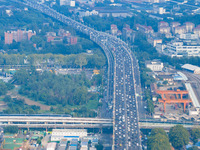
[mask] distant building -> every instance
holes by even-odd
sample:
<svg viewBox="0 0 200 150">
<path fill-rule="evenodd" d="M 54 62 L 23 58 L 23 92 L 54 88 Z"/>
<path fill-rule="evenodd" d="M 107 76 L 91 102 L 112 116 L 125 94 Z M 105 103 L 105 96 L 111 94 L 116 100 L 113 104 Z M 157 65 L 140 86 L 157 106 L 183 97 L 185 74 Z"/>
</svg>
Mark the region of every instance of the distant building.
<svg viewBox="0 0 200 150">
<path fill-rule="evenodd" d="M 130 30 L 130 26 L 126 24 L 122 31 L 122 35 L 123 39 L 133 42 L 134 42 L 135 36 L 135 31 L 131 29 Z"/>
<path fill-rule="evenodd" d="M 199 38 L 198 34 L 184 33 L 186 34 L 181 34 L 178 36 L 180 39 L 189 40 L 194 40 Z"/>
<path fill-rule="evenodd" d="M 104 17 L 105 16 L 109 17 L 111 15 L 113 17 L 124 17 L 124 18 L 128 17 L 132 17 L 132 13 L 130 11 L 126 10 L 120 10 L 116 9 L 112 10 L 113 9 L 109 10 L 105 10 L 101 9 L 102 10 L 97 10 L 100 17 Z"/>
<path fill-rule="evenodd" d="M 19 30 L 15 31 L 10 31 L 4 32 L 5 38 L 5 44 L 12 44 L 14 39 L 16 42 L 20 42 L 24 40 L 30 40 L 32 36 L 36 35 L 36 34 L 35 30 L 34 32 L 31 30 L 25 31 L 27 30 Z"/>
<path fill-rule="evenodd" d="M 158 23 L 158 27 L 168 27 L 170 25 L 166 22 L 162 21 Z"/>
<path fill-rule="evenodd" d="M 199 24 L 196 28 L 195 27 L 193 32 L 199 36 L 200 38 L 200 26 Z"/>
<path fill-rule="evenodd" d="M 179 26 L 182 25 L 178 22 L 171 22 L 170 26 L 172 31 L 173 32 L 174 32 L 174 28 Z"/>
<path fill-rule="evenodd" d="M 118 30 L 117 25 L 112 24 L 111 27 L 111 34 L 113 35 L 117 35 Z"/>
<path fill-rule="evenodd" d="M 190 22 L 185 22 L 187 23 L 184 23 L 186 30 L 186 32 L 193 32 L 193 30 L 195 26 L 194 24 Z"/>
<path fill-rule="evenodd" d="M 154 32 L 151 26 L 147 26 L 138 24 L 136 24 L 136 29 L 141 32 L 146 33 L 153 33 Z"/>
<path fill-rule="evenodd" d="M 150 61 L 146 61 L 146 67 L 152 70 L 153 71 L 162 71 L 163 67 L 164 67 L 163 63 L 158 60 L 154 60 Z"/>
<path fill-rule="evenodd" d="M 184 26 L 178 26 L 174 28 L 174 34 L 183 34 L 187 32 L 186 29 L 186 27 Z"/>
<path fill-rule="evenodd" d="M 159 27 L 159 33 L 164 34 L 169 34 L 170 32 L 170 27 L 168 26 L 163 26 Z"/>
<path fill-rule="evenodd" d="M 155 46 L 159 43 L 160 44 L 162 44 L 162 39 L 155 38 L 151 37 L 150 37 L 147 39 L 150 44 L 154 47 L 157 47 Z"/>
<path fill-rule="evenodd" d="M 69 36 L 71 37 L 68 37 L 68 44 L 73 45 L 77 44 L 77 37 L 73 36 Z"/>
</svg>

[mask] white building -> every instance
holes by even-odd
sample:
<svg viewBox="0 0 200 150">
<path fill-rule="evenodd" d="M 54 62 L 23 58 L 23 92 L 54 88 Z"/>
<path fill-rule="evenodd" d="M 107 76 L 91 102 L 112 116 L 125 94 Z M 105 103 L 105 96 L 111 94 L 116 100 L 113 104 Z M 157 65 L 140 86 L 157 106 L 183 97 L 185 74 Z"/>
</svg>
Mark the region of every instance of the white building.
<svg viewBox="0 0 200 150">
<path fill-rule="evenodd" d="M 189 64 L 185 64 L 182 66 L 180 67 L 186 70 L 194 73 L 195 74 L 200 74 L 200 67 L 193 65 Z"/>
<path fill-rule="evenodd" d="M 164 67 L 163 63 L 158 60 L 155 60 L 151 61 L 146 61 L 146 67 L 152 70 L 153 71 L 162 71 L 163 67 Z"/>
<path fill-rule="evenodd" d="M 63 139 L 71 140 L 72 139 L 77 139 L 87 136 L 87 130 L 85 129 L 53 129 L 51 139 L 51 141 L 59 141 Z"/>
<path fill-rule="evenodd" d="M 198 34 L 184 33 L 186 34 L 181 34 L 178 36 L 180 39 L 191 40 L 198 39 L 199 38 Z"/>
<path fill-rule="evenodd" d="M 57 143 L 55 142 L 51 142 L 53 143 L 48 143 L 47 146 L 46 150 L 55 150 L 57 145 Z"/>
<path fill-rule="evenodd" d="M 166 53 L 171 56 L 173 57 L 174 56 L 180 57 L 185 56 L 200 56 L 200 46 L 196 45 L 184 45 L 183 42 L 172 42 L 170 43 L 169 43 L 166 45 L 165 52 Z"/>
</svg>

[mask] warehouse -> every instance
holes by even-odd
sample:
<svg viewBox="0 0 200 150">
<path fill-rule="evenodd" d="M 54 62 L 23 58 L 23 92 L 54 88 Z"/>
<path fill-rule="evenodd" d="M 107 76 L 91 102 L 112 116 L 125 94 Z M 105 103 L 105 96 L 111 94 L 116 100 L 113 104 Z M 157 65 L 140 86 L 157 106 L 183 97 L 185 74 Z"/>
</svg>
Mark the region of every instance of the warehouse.
<svg viewBox="0 0 200 150">
<path fill-rule="evenodd" d="M 200 74 L 200 67 L 189 64 L 186 64 L 184 65 L 180 68 L 184 68 L 183 69 L 193 73 L 196 74 Z"/>
</svg>

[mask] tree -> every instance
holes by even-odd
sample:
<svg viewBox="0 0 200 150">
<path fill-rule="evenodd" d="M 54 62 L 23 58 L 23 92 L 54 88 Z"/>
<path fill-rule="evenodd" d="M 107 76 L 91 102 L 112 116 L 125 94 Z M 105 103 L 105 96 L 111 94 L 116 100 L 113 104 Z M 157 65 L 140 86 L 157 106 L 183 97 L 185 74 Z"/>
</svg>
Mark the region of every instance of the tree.
<svg viewBox="0 0 200 150">
<path fill-rule="evenodd" d="M 158 134 L 153 135 L 148 138 L 147 147 L 148 150 L 171 150 L 171 149 L 168 137 L 167 136 L 160 133 L 156 133 Z"/>
<path fill-rule="evenodd" d="M 152 129 L 151 132 L 151 136 L 155 136 L 156 134 L 160 134 L 166 136 L 167 138 L 167 135 L 165 131 L 163 130 L 165 129 L 159 128 L 154 128 L 156 129 Z"/>
<path fill-rule="evenodd" d="M 191 131 L 191 137 L 194 144 L 198 142 L 198 140 L 200 137 L 200 128 L 193 128 Z"/>
<path fill-rule="evenodd" d="M 79 66 L 80 66 L 81 70 L 82 68 L 82 66 L 87 65 L 87 61 L 85 56 L 83 54 L 79 54 L 77 58 L 75 60 L 75 64 Z"/>
<path fill-rule="evenodd" d="M 199 150 L 197 146 L 194 146 L 187 149 L 188 150 Z"/>
<path fill-rule="evenodd" d="M 171 128 L 170 127 L 169 136 L 170 142 L 171 142 L 173 147 L 177 149 L 179 149 L 188 144 L 189 140 L 189 132 L 181 125 L 177 125 L 175 126 Z"/>
<path fill-rule="evenodd" d="M 8 127 L 4 127 L 4 132 L 7 133 L 15 134 L 18 133 L 18 129 L 19 131 L 18 126 L 6 126 Z"/>
</svg>

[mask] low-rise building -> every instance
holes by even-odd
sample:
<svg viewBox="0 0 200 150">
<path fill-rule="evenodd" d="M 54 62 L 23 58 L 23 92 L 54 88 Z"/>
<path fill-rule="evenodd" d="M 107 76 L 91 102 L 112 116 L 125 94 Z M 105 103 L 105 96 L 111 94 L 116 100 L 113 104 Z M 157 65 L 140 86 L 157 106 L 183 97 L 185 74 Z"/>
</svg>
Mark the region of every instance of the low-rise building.
<svg viewBox="0 0 200 150">
<path fill-rule="evenodd" d="M 182 66 L 180 67 L 195 74 L 200 74 L 200 67 L 193 65 L 189 64 L 185 64 Z"/>
<path fill-rule="evenodd" d="M 51 139 L 51 141 L 59 141 L 63 139 L 69 140 L 74 139 L 78 139 L 82 137 L 87 136 L 87 130 L 85 129 L 53 129 Z"/>
<path fill-rule="evenodd" d="M 152 70 L 153 71 L 162 71 L 163 67 L 164 67 L 163 63 L 158 60 L 154 60 L 150 61 L 146 61 L 146 67 Z"/>
</svg>

